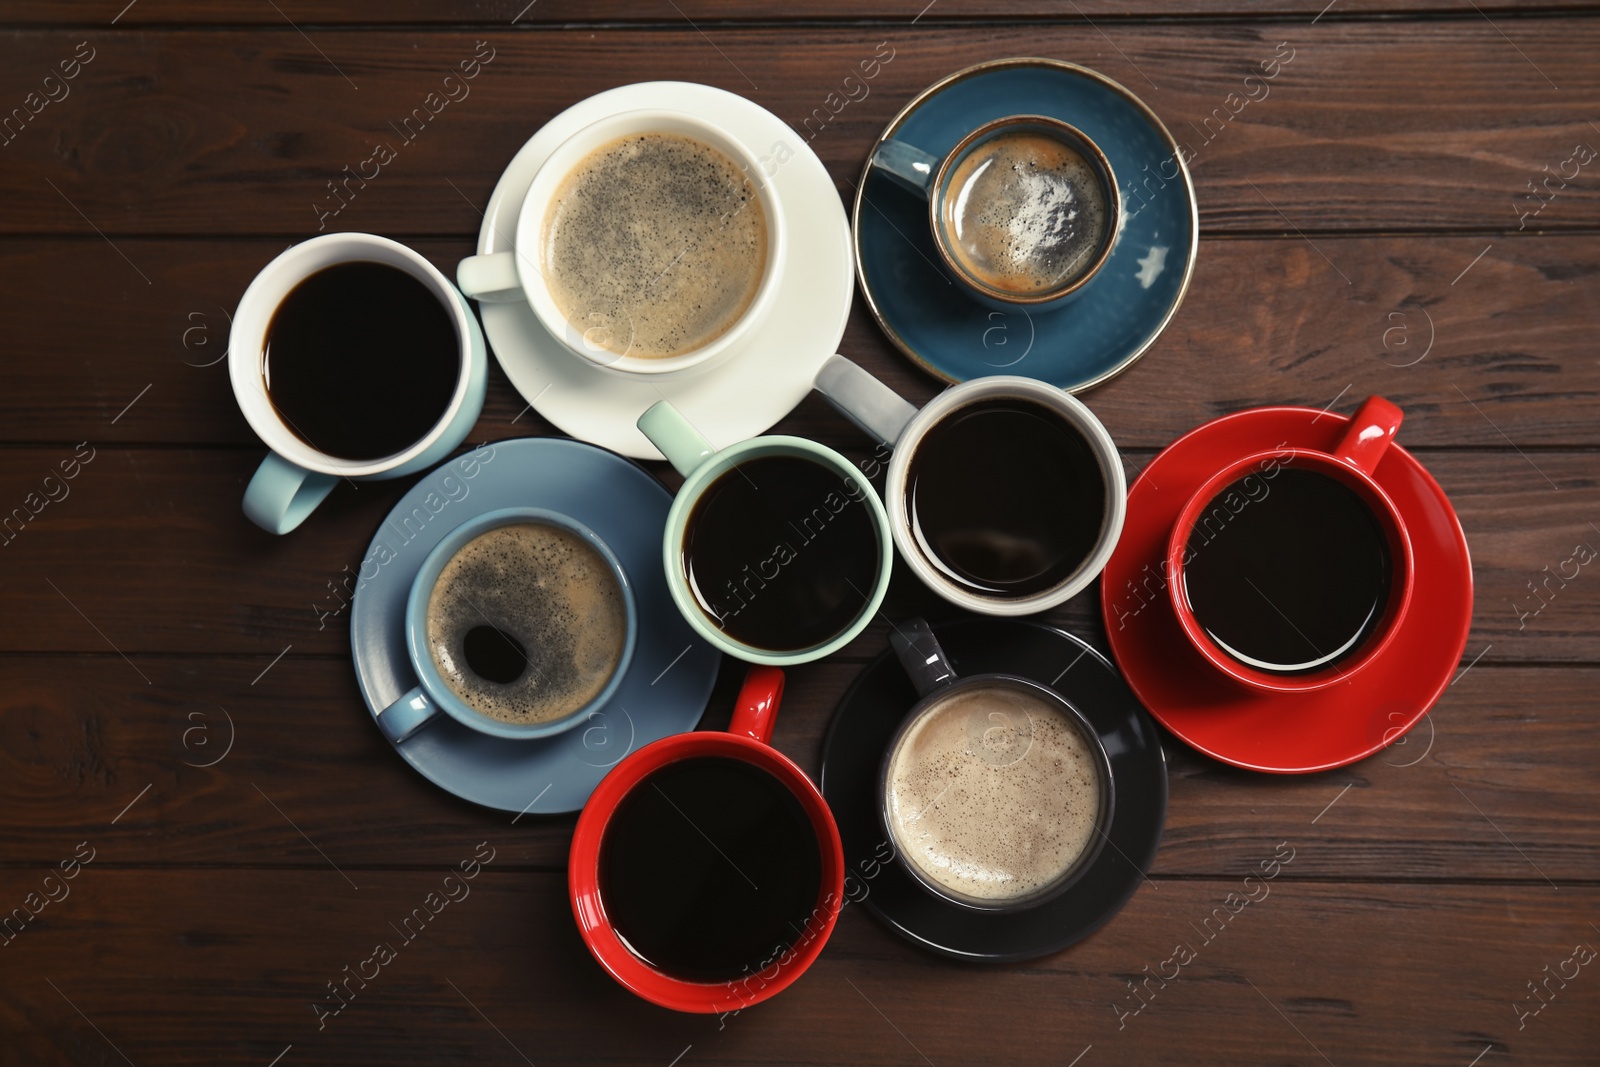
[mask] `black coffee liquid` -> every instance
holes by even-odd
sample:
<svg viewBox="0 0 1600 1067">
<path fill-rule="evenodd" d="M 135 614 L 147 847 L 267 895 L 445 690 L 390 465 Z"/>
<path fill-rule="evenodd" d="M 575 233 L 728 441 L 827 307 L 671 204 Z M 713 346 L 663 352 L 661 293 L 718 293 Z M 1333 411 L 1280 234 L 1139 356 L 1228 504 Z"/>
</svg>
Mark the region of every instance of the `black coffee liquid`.
<svg viewBox="0 0 1600 1067">
<path fill-rule="evenodd" d="M 452 318 L 433 291 L 406 271 L 376 262 L 346 262 L 322 269 L 300 282 L 277 307 L 267 330 L 262 372 L 268 397 L 282 420 L 299 438 L 323 454 L 350 460 L 372 460 L 400 452 L 426 435 L 445 414 L 459 378 L 459 349 Z"/>
<path fill-rule="evenodd" d="M 1206 506 L 1187 542 L 1188 560 L 1184 568 L 1184 591 L 1197 621 L 1212 640 L 1240 662 L 1279 674 L 1324 669 L 1357 651 L 1381 620 L 1390 594 L 1391 560 L 1387 537 L 1366 503 L 1342 482 L 1316 471 L 1284 467 L 1272 479 L 1255 473 L 1233 483 Z"/>
<path fill-rule="evenodd" d="M 832 468 L 795 456 L 765 456 L 739 463 L 716 479 L 701 495 L 687 521 L 682 548 L 683 566 L 701 609 L 730 638 L 757 648 L 782 652 L 805 650 L 828 642 L 855 622 L 867 605 L 877 580 L 880 556 L 879 530 L 862 482 L 852 483 Z"/>
<path fill-rule="evenodd" d="M 629 792 L 611 816 L 599 857 L 599 888 L 604 911 L 623 941 L 648 964 L 671 976 L 690 981 L 725 982 L 758 972 L 817 927 L 827 914 L 820 909 L 821 851 L 812 823 L 797 798 L 773 775 L 744 761 L 723 757 L 695 757 L 666 765 L 646 777 Z"/>
<path fill-rule="evenodd" d="M 926 557 L 949 578 L 981 595 L 1022 598 L 1046 591 L 1067 580 L 1091 553 L 1107 517 L 1106 483 L 1097 458 L 1083 435 L 1066 419 L 1042 405 L 1018 398 L 984 399 L 951 412 L 924 435 L 909 465 L 907 486 L 908 516 L 912 535 Z"/>
<path fill-rule="evenodd" d="M 526 649 L 517 638 L 494 626 L 483 624 L 468 629 L 463 640 L 463 651 L 468 667 L 482 678 L 500 684 L 508 684 L 518 679 L 529 667 Z"/>
</svg>

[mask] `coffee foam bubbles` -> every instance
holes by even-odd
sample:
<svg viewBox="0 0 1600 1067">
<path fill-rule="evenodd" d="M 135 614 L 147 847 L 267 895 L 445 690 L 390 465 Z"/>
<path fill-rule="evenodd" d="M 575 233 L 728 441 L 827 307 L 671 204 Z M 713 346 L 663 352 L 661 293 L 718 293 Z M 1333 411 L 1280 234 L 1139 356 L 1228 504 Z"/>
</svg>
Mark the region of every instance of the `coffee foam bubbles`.
<svg viewBox="0 0 1600 1067">
<path fill-rule="evenodd" d="M 429 652 L 440 675 L 455 694 L 481 714 L 509 724 L 536 724 L 562 719 L 593 699 L 606 685 L 620 662 L 628 631 L 623 593 L 606 561 L 586 540 L 565 528 L 539 523 L 514 523 L 488 530 L 464 544 L 444 566 L 429 598 L 425 619 Z M 527 666 L 514 680 L 502 684 L 480 676 L 468 663 L 464 647 L 467 633 L 488 624 L 515 638 L 525 651 Z"/>
<path fill-rule="evenodd" d="M 999 135 L 979 145 L 957 164 L 946 185 L 943 221 L 952 255 L 968 274 L 996 289 L 1023 294 L 1047 291 L 1066 284 L 1089 265 L 1100 248 L 1111 215 L 1107 192 L 1095 165 L 1073 148 L 1046 133 L 1016 132 Z"/>
<path fill-rule="evenodd" d="M 768 236 L 765 210 L 751 181 L 738 164 L 716 148 L 688 136 L 651 133 L 626 137 L 602 146 L 583 158 L 560 184 L 544 219 L 541 269 L 550 294 L 566 319 L 592 346 L 635 358 L 666 358 L 702 347 L 728 331 L 749 309 L 765 273 Z"/>
<path fill-rule="evenodd" d="M 961 898 L 1000 904 L 1025 898 L 1050 886 L 1067 871 L 1092 842 L 1101 810 L 1101 775 L 1097 755 L 1074 721 L 1057 705 L 1022 688 L 999 684 L 960 690 L 926 710 L 905 733 L 889 761 L 886 799 L 890 828 L 901 856 L 935 885 Z"/>
</svg>

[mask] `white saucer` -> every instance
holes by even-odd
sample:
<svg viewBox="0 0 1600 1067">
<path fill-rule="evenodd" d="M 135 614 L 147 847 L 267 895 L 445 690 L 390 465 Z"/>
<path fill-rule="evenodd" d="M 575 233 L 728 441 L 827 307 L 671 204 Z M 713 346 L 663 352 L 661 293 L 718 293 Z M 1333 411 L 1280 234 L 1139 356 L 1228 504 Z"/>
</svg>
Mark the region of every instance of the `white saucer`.
<svg viewBox="0 0 1600 1067">
<path fill-rule="evenodd" d="M 650 405 L 667 398 L 718 448 L 761 434 L 805 398 L 822 363 L 837 350 L 850 309 L 854 279 L 849 226 L 841 200 L 821 161 L 798 134 L 774 114 L 742 97 L 710 86 L 681 82 L 648 82 L 620 87 L 590 97 L 551 119 L 517 152 L 492 194 L 479 236 L 480 255 L 511 249 L 521 206 L 537 168 L 560 143 L 583 126 L 617 112 L 646 107 L 684 110 L 715 122 L 777 168 L 770 178 L 776 187 L 790 238 L 783 285 L 769 317 L 748 340 L 748 347 L 700 374 L 658 381 L 625 378 L 585 363 L 549 334 L 525 303 L 484 303 L 478 307 L 490 345 L 510 381 L 535 410 L 566 434 L 635 458 L 662 459 L 661 453 L 636 429 L 636 420 Z M 789 159 L 777 165 L 779 144 L 788 147 Z"/>
</svg>

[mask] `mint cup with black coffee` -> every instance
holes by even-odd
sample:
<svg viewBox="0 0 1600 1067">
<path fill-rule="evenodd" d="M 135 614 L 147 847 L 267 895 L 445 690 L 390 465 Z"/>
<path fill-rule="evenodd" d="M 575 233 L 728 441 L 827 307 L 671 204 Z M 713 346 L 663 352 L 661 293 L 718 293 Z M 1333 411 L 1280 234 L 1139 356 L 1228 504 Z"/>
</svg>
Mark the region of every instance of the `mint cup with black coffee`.
<svg viewBox="0 0 1600 1067">
<path fill-rule="evenodd" d="M 1120 456 L 1108 431 L 1084 403 L 1049 383 L 1017 376 L 985 376 L 950 387 L 919 410 L 854 363 L 836 354 L 825 363 L 814 385 L 831 404 L 877 440 L 894 448 L 883 492 L 892 535 L 903 559 L 926 585 L 947 600 L 969 610 L 997 616 L 1027 615 L 1055 607 L 1087 588 L 1109 560 L 1124 524 L 1127 490 Z"/>
<path fill-rule="evenodd" d="M 686 479 L 669 510 L 662 546 L 670 593 L 683 616 L 715 647 L 747 662 L 784 666 L 817 660 L 848 644 L 872 621 L 887 591 L 894 553 L 886 512 L 875 491 L 850 461 L 832 449 L 798 437 L 768 434 L 717 449 L 668 401 L 660 401 L 639 417 L 638 426 Z"/>
<path fill-rule="evenodd" d="M 878 775 L 880 824 L 903 869 L 929 894 L 960 905 L 987 911 L 1014 911 L 1042 904 L 1070 888 L 1094 861 L 1107 838 L 1116 799 L 1109 759 L 1094 727 L 1080 711 L 1053 689 L 1027 678 L 995 672 L 958 678 L 927 622 L 916 617 L 893 626 L 889 641 L 921 697 L 906 715 L 885 750 Z"/>
</svg>

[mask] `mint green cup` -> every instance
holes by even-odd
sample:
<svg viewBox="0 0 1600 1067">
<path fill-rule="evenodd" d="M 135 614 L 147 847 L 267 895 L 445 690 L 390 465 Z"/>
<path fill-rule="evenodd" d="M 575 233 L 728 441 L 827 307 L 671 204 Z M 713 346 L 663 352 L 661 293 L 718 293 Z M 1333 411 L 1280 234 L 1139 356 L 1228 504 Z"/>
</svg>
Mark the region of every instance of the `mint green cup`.
<svg viewBox="0 0 1600 1067">
<path fill-rule="evenodd" d="M 836 451 L 803 438 L 779 435 L 757 437 L 717 450 L 666 400 L 651 406 L 638 420 L 637 426 L 685 479 L 668 513 L 663 540 L 663 556 L 670 594 L 683 617 L 714 647 L 746 662 L 786 667 L 820 659 L 845 646 L 865 629 L 881 606 L 892 574 L 893 542 L 886 510 L 875 490 L 850 461 Z M 771 456 L 796 456 L 836 471 L 868 506 L 877 535 L 877 574 L 864 606 L 850 624 L 823 643 L 789 652 L 753 647 L 730 636 L 698 602 L 685 569 L 683 548 L 688 520 L 706 489 L 739 463 Z"/>
</svg>

